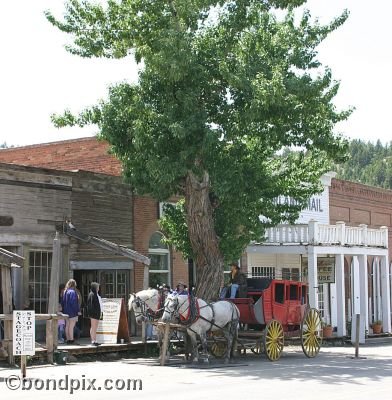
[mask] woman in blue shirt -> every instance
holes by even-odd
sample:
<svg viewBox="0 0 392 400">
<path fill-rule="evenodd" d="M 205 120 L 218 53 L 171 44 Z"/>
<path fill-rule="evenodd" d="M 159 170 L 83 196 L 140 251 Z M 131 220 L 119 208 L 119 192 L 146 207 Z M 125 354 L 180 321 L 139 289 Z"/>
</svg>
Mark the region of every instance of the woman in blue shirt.
<svg viewBox="0 0 392 400">
<path fill-rule="evenodd" d="M 78 296 L 76 290 L 76 282 L 74 279 L 70 279 L 67 283 L 65 289 L 62 299 L 62 307 L 63 313 L 68 315 L 69 319 L 66 320 L 65 335 L 66 333 L 67 344 L 70 344 L 74 343 L 74 328 L 79 316 L 80 312 L 80 308 Z"/>
</svg>

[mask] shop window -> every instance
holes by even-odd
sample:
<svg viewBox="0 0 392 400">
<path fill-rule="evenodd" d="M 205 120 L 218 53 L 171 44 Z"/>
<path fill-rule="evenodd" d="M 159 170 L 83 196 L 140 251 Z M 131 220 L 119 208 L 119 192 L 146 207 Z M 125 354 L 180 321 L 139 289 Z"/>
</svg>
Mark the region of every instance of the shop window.
<svg viewBox="0 0 392 400">
<path fill-rule="evenodd" d="M 163 241 L 163 236 L 160 232 L 156 232 L 150 237 L 149 248 L 149 256 L 151 260 L 151 263 L 149 267 L 149 287 L 155 287 L 166 283 L 170 285 L 170 266 L 169 257 L 170 253 L 167 245 Z"/>
<path fill-rule="evenodd" d="M 301 289 L 301 300 L 302 304 L 307 304 L 307 288 L 304 284 Z"/>
<path fill-rule="evenodd" d="M 324 286 L 320 284 L 318 287 L 318 305 L 320 314 L 323 319 L 325 318 L 325 313 L 324 294 Z"/>
<path fill-rule="evenodd" d="M 52 263 L 52 252 L 44 250 L 33 250 L 29 252 L 29 294 L 30 308 L 35 310 L 36 313 L 47 313 L 48 309 L 49 286 L 50 280 L 50 274 Z"/>
<path fill-rule="evenodd" d="M 275 267 L 265 267 L 257 266 L 255 267 L 251 267 L 252 275 L 252 277 L 266 277 L 271 279 L 275 279 Z"/>
<path fill-rule="evenodd" d="M 296 285 L 290 285 L 289 295 L 289 299 L 292 300 L 298 300 L 298 286 Z"/>
<path fill-rule="evenodd" d="M 285 267 L 287 268 L 282 268 L 282 279 L 286 280 L 299 281 L 299 268 L 291 268 Z"/>
</svg>

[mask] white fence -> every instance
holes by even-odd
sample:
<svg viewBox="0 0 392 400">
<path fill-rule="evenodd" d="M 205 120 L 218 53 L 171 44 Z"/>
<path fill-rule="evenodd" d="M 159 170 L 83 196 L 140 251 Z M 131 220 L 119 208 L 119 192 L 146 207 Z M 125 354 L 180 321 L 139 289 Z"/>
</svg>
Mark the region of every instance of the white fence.
<svg viewBox="0 0 392 400">
<path fill-rule="evenodd" d="M 304 224 L 294 225 L 280 225 L 266 230 L 266 237 L 265 244 L 315 244 L 360 246 L 381 247 L 388 248 L 388 229 L 385 225 L 378 229 L 370 229 L 366 225 L 362 224 L 357 227 L 348 226 L 343 222 L 338 222 L 334 225 L 320 224 L 315 221 L 310 221 L 308 225 Z"/>
</svg>

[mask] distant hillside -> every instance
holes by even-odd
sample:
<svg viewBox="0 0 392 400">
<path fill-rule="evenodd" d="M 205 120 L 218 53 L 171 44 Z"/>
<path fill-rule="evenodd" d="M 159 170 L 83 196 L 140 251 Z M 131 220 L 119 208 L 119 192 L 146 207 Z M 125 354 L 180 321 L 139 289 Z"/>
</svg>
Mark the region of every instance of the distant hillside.
<svg viewBox="0 0 392 400">
<path fill-rule="evenodd" d="M 384 145 L 378 140 L 376 144 L 359 140 L 352 140 L 349 145 L 349 158 L 347 162 L 341 165 L 337 166 L 338 178 L 349 180 L 388 189 L 392 189 L 392 141 L 388 144 Z"/>
</svg>

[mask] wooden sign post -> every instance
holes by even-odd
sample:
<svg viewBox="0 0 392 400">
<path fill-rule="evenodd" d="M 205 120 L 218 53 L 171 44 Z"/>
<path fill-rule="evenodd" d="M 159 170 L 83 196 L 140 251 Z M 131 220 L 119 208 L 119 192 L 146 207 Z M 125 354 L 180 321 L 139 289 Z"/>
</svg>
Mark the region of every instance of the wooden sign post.
<svg viewBox="0 0 392 400">
<path fill-rule="evenodd" d="M 127 343 L 129 340 L 129 334 L 127 314 L 125 309 L 124 298 L 103 298 L 103 319 L 99 321 L 97 332 L 97 341 L 100 343 L 106 343 L 115 344 L 122 339 Z"/>
<path fill-rule="evenodd" d="M 21 374 L 24 379 L 26 376 L 26 355 L 35 355 L 35 311 L 31 310 L 18 310 L 13 312 L 13 355 L 20 356 L 21 358 Z"/>
</svg>

